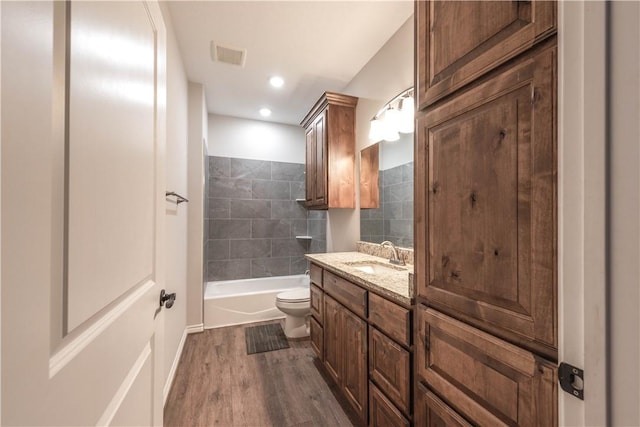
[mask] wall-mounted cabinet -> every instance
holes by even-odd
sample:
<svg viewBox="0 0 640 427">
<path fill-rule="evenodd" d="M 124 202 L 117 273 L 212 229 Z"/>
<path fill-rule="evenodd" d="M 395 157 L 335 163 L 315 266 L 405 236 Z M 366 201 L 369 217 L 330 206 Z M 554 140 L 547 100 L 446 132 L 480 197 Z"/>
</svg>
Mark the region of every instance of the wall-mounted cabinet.
<svg viewBox="0 0 640 427">
<path fill-rule="evenodd" d="M 330 92 L 326 92 L 317 102 L 301 123 L 305 129 L 306 137 L 306 206 L 311 209 L 346 208 L 355 208 L 355 108 L 357 104 L 358 98 Z"/>
</svg>

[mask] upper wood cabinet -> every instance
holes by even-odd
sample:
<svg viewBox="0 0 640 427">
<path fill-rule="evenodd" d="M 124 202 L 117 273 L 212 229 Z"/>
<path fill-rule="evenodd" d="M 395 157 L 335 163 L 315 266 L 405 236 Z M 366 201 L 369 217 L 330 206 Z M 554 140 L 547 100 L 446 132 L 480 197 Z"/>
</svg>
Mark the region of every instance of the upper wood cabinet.
<svg viewBox="0 0 640 427">
<path fill-rule="evenodd" d="M 330 92 L 326 92 L 317 102 L 301 123 L 305 129 L 306 137 L 306 207 L 313 209 L 344 208 L 355 208 L 355 109 L 358 99 L 350 96 Z"/>
<path fill-rule="evenodd" d="M 360 151 L 360 209 L 371 209 L 380 207 L 379 174 L 379 144 L 374 144 Z"/>
<path fill-rule="evenodd" d="M 416 75 L 418 110 L 422 109 L 465 85 L 529 48 L 539 41 L 556 31 L 556 5 L 554 1 L 447 1 L 416 1 L 416 59 L 417 71 Z"/>
<path fill-rule="evenodd" d="M 416 173 L 424 183 L 416 193 L 416 273 L 418 294 L 430 306 L 552 359 L 557 359 L 557 315 L 556 184 L 555 71 L 556 51 L 555 44 L 551 40 L 520 59 L 510 67 L 472 88 L 430 109 L 417 120 Z"/>
</svg>

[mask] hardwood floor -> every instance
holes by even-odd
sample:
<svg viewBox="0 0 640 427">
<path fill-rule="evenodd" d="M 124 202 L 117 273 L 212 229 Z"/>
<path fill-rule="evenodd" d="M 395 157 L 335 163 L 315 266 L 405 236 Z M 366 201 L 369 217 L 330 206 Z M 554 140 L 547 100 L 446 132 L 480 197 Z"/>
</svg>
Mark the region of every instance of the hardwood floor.
<svg viewBox="0 0 640 427">
<path fill-rule="evenodd" d="M 202 333 L 189 335 L 186 340 L 183 354 L 164 411 L 165 426 L 352 426 L 353 413 L 346 413 L 339 403 L 332 390 L 318 368 L 309 340 L 289 342 L 291 348 L 247 356 L 243 329 L 251 324 L 230 327 L 208 330 Z"/>
</svg>

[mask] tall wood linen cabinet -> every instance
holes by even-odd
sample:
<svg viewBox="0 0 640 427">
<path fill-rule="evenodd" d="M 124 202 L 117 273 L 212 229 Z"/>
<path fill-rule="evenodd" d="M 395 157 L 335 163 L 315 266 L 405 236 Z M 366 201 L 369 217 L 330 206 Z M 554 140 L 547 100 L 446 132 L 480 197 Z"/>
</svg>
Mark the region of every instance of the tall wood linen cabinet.
<svg viewBox="0 0 640 427">
<path fill-rule="evenodd" d="M 415 6 L 416 32 L 416 84 L 417 104 L 415 152 L 415 264 L 417 299 L 414 330 L 416 334 L 414 405 L 416 426 L 506 425 L 557 426 L 557 208 L 556 89 L 557 83 L 556 2 L 534 1 L 416 1 Z"/>
</svg>

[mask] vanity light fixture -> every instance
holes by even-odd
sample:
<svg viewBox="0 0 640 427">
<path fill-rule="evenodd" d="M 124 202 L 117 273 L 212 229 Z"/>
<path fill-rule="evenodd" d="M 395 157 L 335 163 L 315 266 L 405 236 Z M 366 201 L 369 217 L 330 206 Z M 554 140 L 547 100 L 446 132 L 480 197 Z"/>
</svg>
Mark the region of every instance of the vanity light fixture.
<svg viewBox="0 0 640 427">
<path fill-rule="evenodd" d="M 399 138 L 399 133 L 412 133 L 414 130 L 414 113 L 415 103 L 413 95 L 415 89 L 412 87 L 405 90 L 388 102 L 371 120 L 370 125 L 369 139 L 373 142 L 377 142 L 382 140 L 389 141 L 397 141 Z"/>
</svg>

